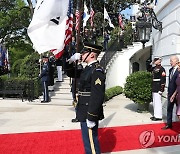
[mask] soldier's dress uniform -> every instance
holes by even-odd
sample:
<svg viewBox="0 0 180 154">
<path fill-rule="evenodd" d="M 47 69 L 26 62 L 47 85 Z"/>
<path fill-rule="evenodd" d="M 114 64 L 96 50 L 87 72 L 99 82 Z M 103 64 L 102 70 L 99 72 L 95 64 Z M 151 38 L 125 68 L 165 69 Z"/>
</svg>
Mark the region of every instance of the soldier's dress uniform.
<svg viewBox="0 0 180 154">
<path fill-rule="evenodd" d="M 76 115 L 81 124 L 81 128 L 84 145 L 86 153 L 87 154 L 100 154 L 100 148 L 98 138 L 98 121 L 104 118 L 103 109 L 103 105 L 105 93 L 105 74 L 103 68 L 100 66 L 98 61 L 93 61 L 85 67 L 80 76 L 78 88 L 79 90 L 78 95 L 78 99 L 77 110 Z M 95 122 L 96 125 L 92 128 L 88 128 L 87 123 L 87 119 L 92 122 Z M 89 44 L 86 48 L 90 48 L 92 47 L 96 49 L 98 46 Z M 95 50 L 96 52 L 100 52 L 100 50 Z"/>
<path fill-rule="evenodd" d="M 162 105 L 161 96 L 164 91 L 165 86 L 166 82 L 166 73 L 164 68 L 160 65 L 158 66 L 156 66 L 152 68 L 152 73 L 153 77 L 152 86 L 153 104 L 154 112 L 154 117 L 153 117 L 150 119 L 156 121 L 158 120 L 162 120 Z"/>
<path fill-rule="evenodd" d="M 41 80 L 43 91 L 43 101 L 40 102 L 49 102 L 49 94 L 48 90 L 49 78 L 49 63 L 47 62 L 43 64 L 42 71 L 40 75 L 39 76 L 39 77 Z M 43 56 L 43 58 L 47 58 L 49 57 Z"/>
</svg>

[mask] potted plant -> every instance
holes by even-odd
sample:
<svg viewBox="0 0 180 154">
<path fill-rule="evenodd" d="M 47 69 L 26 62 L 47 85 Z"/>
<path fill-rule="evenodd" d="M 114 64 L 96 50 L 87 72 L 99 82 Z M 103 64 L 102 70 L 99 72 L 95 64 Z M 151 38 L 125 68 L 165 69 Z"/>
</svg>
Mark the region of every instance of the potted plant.
<svg viewBox="0 0 180 154">
<path fill-rule="evenodd" d="M 149 109 L 149 103 L 151 102 L 152 98 L 152 89 L 151 85 L 152 81 L 152 74 L 149 72 L 143 71 L 139 71 L 131 74 L 127 77 L 124 89 L 125 96 L 132 100 L 133 101 L 138 104 L 138 111 L 140 112 L 144 111 L 148 111 Z"/>
</svg>

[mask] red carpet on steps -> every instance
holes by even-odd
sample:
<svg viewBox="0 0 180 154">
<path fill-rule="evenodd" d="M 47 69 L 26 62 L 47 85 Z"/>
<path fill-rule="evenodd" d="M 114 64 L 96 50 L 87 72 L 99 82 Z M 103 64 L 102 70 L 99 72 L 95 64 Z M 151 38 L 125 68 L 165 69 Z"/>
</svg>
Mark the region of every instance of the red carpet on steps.
<svg viewBox="0 0 180 154">
<path fill-rule="evenodd" d="M 160 130 L 165 125 L 162 123 L 155 124 L 137 125 L 127 126 L 113 127 L 103 128 L 99 129 L 99 138 L 102 152 L 113 152 L 129 150 L 157 147 L 166 146 L 170 146 L 180 144 L 180 137 L 177 135 L 180 134 L 180 122 L 175 122 L 177 123 L 173 123 L 173 130 Z M 31 133 L 6 134 L 0 134 L 0 154 L 83 154 L 84 152 L 83 145 L 81 137 L 81 133 L 80 130 L 68 130 L 64 131 L 39 132 Z"/>
</svg>

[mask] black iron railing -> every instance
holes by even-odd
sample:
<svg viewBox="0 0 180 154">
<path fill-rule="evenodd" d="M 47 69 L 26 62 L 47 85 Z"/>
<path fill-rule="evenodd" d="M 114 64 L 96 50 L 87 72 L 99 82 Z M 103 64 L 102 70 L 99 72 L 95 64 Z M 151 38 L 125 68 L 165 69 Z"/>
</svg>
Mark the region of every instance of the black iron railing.
<svg viewBox="0 0 180 154">
<path fill-rule="evenodd" d="M 105 69 L 107 65 L 111 59 L 117 51 L 121 51 L 122 49 L 123 47 L 124 49 L 124 43 L 123 39 L 121 40 L 120 38 L 118 41 L 118 39 L 114 41 L 109 47 L 103 56 L 100 62 L 101 66 Z"/>
<path fill-rule="evenodd" d="M 113 41 L 113 42 L 108 48 L 105 52 L 105 53 L 102 58 L 100 62 L 101 66 L 105 69 L 107 65 L 111 59 L 115 54 L 117 51 L 121 51 L 123 48 L 127 48 L 128 45 L 132 45 L 132 43 L 137 41 L 137 39 L 135 31 L 134 31 L 131 29 L 127 30 L 126 30 L 123 35 L 120 36 L 120 37 Z"/>
</svg>

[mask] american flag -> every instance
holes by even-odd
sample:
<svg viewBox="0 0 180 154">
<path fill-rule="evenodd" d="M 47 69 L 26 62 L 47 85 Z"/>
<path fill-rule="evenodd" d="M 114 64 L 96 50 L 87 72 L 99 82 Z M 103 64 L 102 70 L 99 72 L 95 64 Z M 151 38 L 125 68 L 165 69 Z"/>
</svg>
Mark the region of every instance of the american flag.
<svg viewBox="0 0 180 154">
<path fill-rule="evenodd" d="M 80 13 L 78 9 L 77 8 L 75 13 L 76 19 L 76 23 L 75 30 L 78 30 L 79 29 L 80 19 Z"/>
<path fill-rule="evenodd" d="M 123 30 L 124 28 L 122 16 L 119 12 L 118 19 L 120 28 Z"/>
<path fill-rule="evenodd" d="M 66 36 L 64 42 L 64 47 L 70 42 L 72 37 L 73 23 L 73 0 L 69 0 L 69 6 L 67 14 L 68 18 L 66 22 L 66 29 L 65 34 Z M 61 51 L 57 50 L 59 49 L 55 49 L 50 51 L 56 56 L 54 57 L 59 58 L 63 55 L 64 51 L 65 50 Z"/>
<path fill-rule="evenodd" d="M 90 8 L 90 23 L 92 28 L 94 24 L 93 21 L 93 20 L 95 13 L 91 5 Z"/>
</svg>

